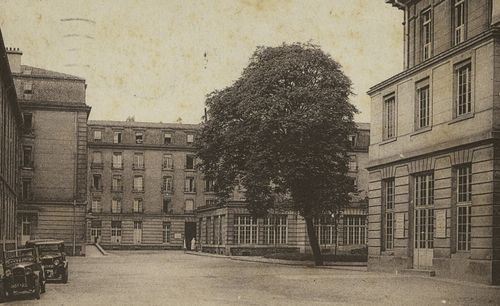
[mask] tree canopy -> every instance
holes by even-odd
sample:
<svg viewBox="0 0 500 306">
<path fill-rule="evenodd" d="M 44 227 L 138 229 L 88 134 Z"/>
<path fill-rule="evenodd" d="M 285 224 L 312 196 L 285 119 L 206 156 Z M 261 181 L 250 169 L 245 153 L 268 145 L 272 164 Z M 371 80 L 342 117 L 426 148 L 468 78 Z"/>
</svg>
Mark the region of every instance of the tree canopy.
<svg viewBox="0 0 500 306">
<path fill-rule="evenodd" d="M 227 88 L 211 93 L 206 100 L 207 116 L 196 142 L 201 169 L 206 177 L 216 182 L 216 191 L 221 202 L 229 199 L 235 185 L 240 184 L 244 188 L 249 210 L 257 216 L 266 214 L 270 208 L 285 204 L 291 209 L 298 212 L 311 224 L 313 218 L 332 213 L 349 202 L 349 193 L 353 188 L 352 180 L 347 176 L 348 167 L 349 135 L 354 134 L 356 129 L 353 117 L 357 110 L 348 100 L 352 93 L 350 79 L 343 73 L 339 64 L 315 45 L 295 43 L 272 47 L 258 47 L 239 79 Z"/>
</svg>

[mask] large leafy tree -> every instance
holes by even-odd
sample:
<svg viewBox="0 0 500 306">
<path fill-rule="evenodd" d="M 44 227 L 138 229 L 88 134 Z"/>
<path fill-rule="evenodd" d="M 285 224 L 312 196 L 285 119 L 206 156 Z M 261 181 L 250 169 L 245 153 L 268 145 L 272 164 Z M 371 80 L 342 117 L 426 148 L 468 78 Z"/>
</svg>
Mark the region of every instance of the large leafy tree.
<svg viewBox="0 0 500 306">
<path fill-rule="evenodd" d="M 308 235 L 316 265 L 323 265 L 317 237 L 314 230 L 314 218 L 335 213 L 348 203 L 353 184 L 347 175 L 348 151 L 351 146 L 347 136 L 355 132 L 355 124 L 352 118 L 357 109 L 348 101 L 351 94 L 351 81 L 342 71 L 339 64 L 315 45 L 295 43 L 282 45 L 278 47 L 258 47 L 239 79 L 232 85 L 222 90 L 211 93 L 206 100 L 207 117 L 197 139 L 198 156 L 201 160 L 200 166 L 206 177 L 215 181 L 221 204 L 227 200 L 236 184 L 241 184 L 244 188 L 249 210 L 256 216 L 262 216 L 277 206 L 284 206 L 299 213 L 306 221 Z"/>
</svg>

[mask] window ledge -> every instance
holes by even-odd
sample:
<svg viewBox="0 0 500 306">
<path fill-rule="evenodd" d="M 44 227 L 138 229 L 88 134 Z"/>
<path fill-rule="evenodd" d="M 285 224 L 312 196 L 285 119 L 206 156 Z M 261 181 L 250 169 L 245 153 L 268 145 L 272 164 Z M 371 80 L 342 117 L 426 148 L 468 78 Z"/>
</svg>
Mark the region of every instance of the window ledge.
<svg viewBox="0 0 500 306">
<path fill-rule="evenodd" d="M 392 137 L 394 138 L 387 139 L 379 143 L 379 146 L 394 142 L 395 141 L 397 140 L 397 137 Z"/>
<path fill-rule="evenodd" d="M 184 191 L 185 194 L 196 194 L 196 191 Z"/>
<path fill-rule="evenodd" d="M 432 130 L 432 126 L 427 126 L 429 127 L 420 128 L 411 134 L 410 133 L 410 137 L 411 137 L 424 133 L 428 132 Z"/>
<path fill-rule="evenodd" d="M 185 171 L 188 172 L 194 172 L 197 170 L 193 169 L 189 169 L 185 168 Z"/>
<path fill-rule="evenodd" d="M 474 117 L 475 116 L 474 113 L 469 113 L 457 117 L 450 121 L 448 124 L 449 125 L 466 120 L 467 120 Z"/>
<path fill-rule="evenodd" d="M 132 190 L 133 193 L 145 193 L 145 190 Z"/>
</svg>

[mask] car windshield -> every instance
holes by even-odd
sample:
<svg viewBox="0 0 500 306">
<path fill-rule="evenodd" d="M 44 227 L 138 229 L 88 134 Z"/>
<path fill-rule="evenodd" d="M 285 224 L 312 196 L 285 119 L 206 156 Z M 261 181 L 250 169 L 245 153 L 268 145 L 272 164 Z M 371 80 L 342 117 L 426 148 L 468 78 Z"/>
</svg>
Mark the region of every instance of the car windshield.
<svg viewBox="0 0 500 306">
<path fill-rule="evenodd" d="M 40 245 L 38 246 L 40 253 L 40 255 L 49 254 L 60 253 L 60 246 L 56 244 L 48 244 L 46 245 Z"/>
</svg>

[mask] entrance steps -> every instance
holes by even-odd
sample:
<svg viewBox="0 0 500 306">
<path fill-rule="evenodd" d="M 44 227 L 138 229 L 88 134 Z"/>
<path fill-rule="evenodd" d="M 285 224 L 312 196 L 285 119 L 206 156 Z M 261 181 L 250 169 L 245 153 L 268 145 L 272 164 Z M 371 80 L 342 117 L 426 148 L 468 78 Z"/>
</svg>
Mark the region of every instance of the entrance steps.
<svg viewBox="0 0 500 306">
<path fill-rule="evenodd" d="M 89 257 L 100 257 L 107 256 L 108 254 L 100 245 L 96 243 L 97 244 L 87 244 L 86 247 L 86 256 Z"/>
<path fill-rule="evenodd" d="M 396 274 L 407 275 L 422 276 L 433 277 L 436 275 L 435 270 L 416 269 L 401 269 L 403 270 L 398 270 L 397 269 Z"/>
</svg>

